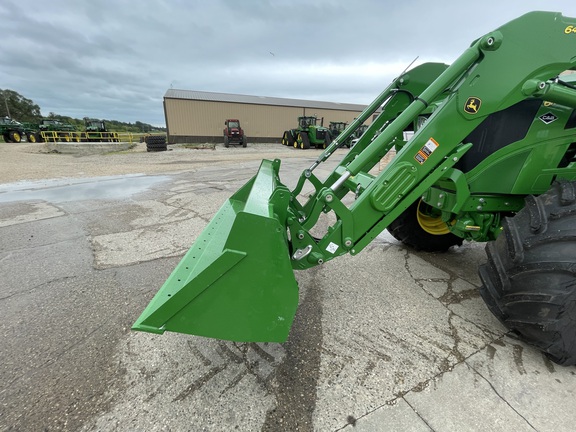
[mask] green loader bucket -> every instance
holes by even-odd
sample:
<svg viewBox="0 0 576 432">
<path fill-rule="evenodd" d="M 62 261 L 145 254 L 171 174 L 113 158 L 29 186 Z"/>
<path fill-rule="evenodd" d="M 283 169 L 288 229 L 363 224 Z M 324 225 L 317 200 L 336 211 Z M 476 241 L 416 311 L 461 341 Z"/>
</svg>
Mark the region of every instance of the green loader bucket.
<svg viewBox="0 0 576 432">
<path fill-rule="evenodd" d="M 285 220 L 290 194 L 289 190 L 279 182 L 278 173 L 280 161 L 263 160 L 257 174 L 225 203 L 207 226 L 141 315 L 132 328 L 136 330 L 158 333 L 169 331 L 243 342 L 282 342 L 286 340 L 298 305 L 298 288 L 290 262 L 287 240 Z"/>
</svg>

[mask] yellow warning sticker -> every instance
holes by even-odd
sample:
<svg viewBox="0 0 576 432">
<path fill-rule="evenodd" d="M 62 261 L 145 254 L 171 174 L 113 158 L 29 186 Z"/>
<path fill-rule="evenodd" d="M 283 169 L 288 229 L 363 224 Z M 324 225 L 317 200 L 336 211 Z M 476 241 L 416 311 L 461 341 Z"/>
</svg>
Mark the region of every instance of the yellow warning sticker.
<svg viewBox="0 0 576 432">
<path fill-rule="evenodd" d="M 425 144 L 418 152 L 415 156 L 415 159 L 419 164 L 423 164 L 438 147 L 440 145 L 432 138 L 430 138 Z"/>
</svg>

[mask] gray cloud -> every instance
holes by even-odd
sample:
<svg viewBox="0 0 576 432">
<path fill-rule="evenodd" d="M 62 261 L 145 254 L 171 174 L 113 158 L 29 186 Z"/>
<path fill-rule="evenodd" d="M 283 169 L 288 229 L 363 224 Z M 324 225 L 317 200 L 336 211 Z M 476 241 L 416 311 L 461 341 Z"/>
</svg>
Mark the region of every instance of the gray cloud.
<svg viewBox="0 0 576 432">
<path fill-rule="evenodd" d="M 420 61 L 439 61 L 450 63 L 476 38 L 526 12 L 543 9 L 543 2 L 533 0 L 507 2 L 488 0 L 481 2 L 408 0 L 392 3 L 376 0 L 320 0 L 312 3 L 302 0 L 217 0 L 208 2 L 199 0 L 129 1 L 94 0 L 87 2 L 68 0 L 5 0 L 0 6 L 0 20 L 3 26 L 3 42 L 0 46 L 0 87 L 14 90 L 38 103 L 45 115 L 51 112 L 78 117 L 86 116 L 160 125 L 164 123 L 162 97 L 169 87 L 197 90 L 358 103 L 368 103 L 418 55 Z M 558 11 L 568 16 L 576 16 L 576 5 L 573 0 L 545 3 L 546 9 Z"/>
</svg>

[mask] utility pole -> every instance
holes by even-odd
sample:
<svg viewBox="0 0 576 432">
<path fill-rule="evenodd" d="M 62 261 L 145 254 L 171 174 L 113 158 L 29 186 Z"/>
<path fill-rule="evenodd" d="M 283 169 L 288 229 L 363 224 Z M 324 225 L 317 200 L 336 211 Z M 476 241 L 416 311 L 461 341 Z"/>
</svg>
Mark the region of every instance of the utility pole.
<svg viewBox="0 0 576 432">
<path fill-rule="evenodd" d="M 4 94 L 2 95 L 4 100 L 4 101 L 8 117 L 12 118 L 10 113 L 8 105 Z"/>
</svg>

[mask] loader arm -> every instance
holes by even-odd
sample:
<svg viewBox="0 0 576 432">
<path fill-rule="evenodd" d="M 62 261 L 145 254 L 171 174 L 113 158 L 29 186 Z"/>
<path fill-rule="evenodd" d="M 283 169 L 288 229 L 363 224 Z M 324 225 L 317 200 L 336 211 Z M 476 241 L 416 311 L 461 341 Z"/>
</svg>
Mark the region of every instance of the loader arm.
<svg viewBox="0 0 576 432">
<path fill-rule="evenodd" d="M 556 13 L 534 12 L 514 20 L 474 42 L 461 56 L 424 90 L 397 116 L 393 116 L 386 104 L 379 117 L 363 136 L 353 150 L 324 182 L 318 181 L 311 171 L 326 158 L 324 154 L 302 177 L 313 183 L 315 191 L 303 206 L 291 201 L 291 212 L 294 216 L 289 222 L 293 250 L 298 253 L 292 263 L 294 269 L 304 269 L 346 253 L 357 254 L 415 201 L 425 195 L 426 191 L 440 180 L 454 175 L 454 166 L 472 146 L 464 140 L 490 114 L 500 111 L 528 98 L 536 98 L 569 106 L 576 107 L 576 90 L 556 85 L 553 81 L 561 72 L 576 67 L 576 34 L 570 31 L 576 24 L 575 20 Z M 441 102 L 424 124 L 398 152 L 392 161 L 376 176 L 368 173 L 401 139 L 401 132 L 436 102 Z M 318 222 L 319 215 L 331 211 L 336 215 L 336 221 L 321 239 L 315 239 L 305 234 Z M 410 80 L 411 70 L 392 83 L 381 98 L 390 103 Z M 394 118 L 377 137 L 372 140 L 374 130 L 390 118 Z M 357 196 L 352 205 L 345 205 L 341 199 L 350 192 Z M 302 178 L 296 192 L 304 188 Z M 359 119 L 369 117 L 372 113 L 366 112 Z M 333 150 L 332 145 L 323 153 L 328 154 Z M 511 205 L 510 211 L 519 210 Z M 303 259 L 304 250 L 308 259 Z M 346 139 L 345 131 L 341 136 Z"/>
<path fill-rule="evenodd" d="M 542 101 L 576 109 L 576 87 L 562 84 L 556 77 L 563 71 L 576 68 L 576 19 L 549 12 L 532 12 L 508 23 L 477 40 L 450 66 L 434 63 L 421 65 L 400 75 L 337 137 L 302 175 L 293 191 L 282 184 L 280 178 L 280 161 L 264 161 L 255 177 L 226 202 L 136 322 L 132 329 L 161 333 L 166 330 L 239 341 L 282 341 L 286 339 L 298 304 L 298 288 L 291 269 L 306 269 L 347 253 L 357 254 L 416 201 L 421 200 L 438 210 L 445 229 L 461 237 L 482 241 L 494 238 L 500 233 L 500 213 L 518 211 L 523 205 L 523 195 L 512 190 L 490 189 L 489 194 L 469 188 L 476 172 L 462 170 L 461 160 L 481 147 L 469 137 L 484 121 L 529 99 L 539 109 Z M 313 172 L 375 114 L 375 118 L 358 142 L 325 180 L 318 178 Z M 521 140 L 505 149 L 506 158 L 519 165 L 531 157 L 526 151 L 539 148 L 537 143 L 524 150 Z M 562 163 L 557 169 L 533 173 L 545 182 L 556 176 L 576 177 L 576 163 Z M 561 132 L 555 145 L 559 156 L 571 145 L 568 131 Z M 383 157 L 396 151 L 395 155 L 380 172 L 376 169 Z M 330 225 L 323 230 L 322 214 L 332 215 Z M 414 130 L 414 135 L 405 141 L 404 130 Z M 301 195 L 311 187 L 312 191 L 304 201 Z M 480 160 L 478 170 L 487 169 Z"/>
</svg>

